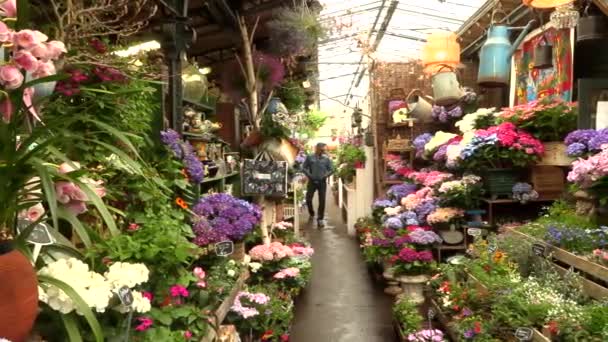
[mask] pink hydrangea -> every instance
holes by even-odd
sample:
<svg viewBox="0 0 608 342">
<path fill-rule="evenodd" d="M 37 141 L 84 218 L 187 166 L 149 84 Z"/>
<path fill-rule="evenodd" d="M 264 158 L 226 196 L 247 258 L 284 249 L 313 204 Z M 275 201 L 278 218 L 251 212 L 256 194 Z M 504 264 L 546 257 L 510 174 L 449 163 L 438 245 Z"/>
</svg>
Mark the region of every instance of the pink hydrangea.
<svg viewBox="0 0 608 342">
<path fill-rule="evenodd" d="M 444 223 L 449 222 L 454 219 L 464 216 L 464 211 L 460 209 L 456 208 L 438 208 L 427 216 L 427 222 L 430 224 Z"/>
<path fill-rule="evenodd" d="M 568 181 L 575 183 L 579 186 L 584 189 L 591 187 L 595 182 L 608 175 L 608 145 L 605 145 L 600 153 L 589 157 L 585 159 L 581 158 L 573 162 L 571 171 L 569 172 L 567 177 Z"/>
<path fill-rule="evenodd" d="M 432 187 L 453 177 L 452 173 L 448 173 L 437 171 L 431 171 L 427 172 L 422 171 L 418 172 L 412 172 L 408 177 L 418 183 L 426 187 Z"/>
<path fill-rule="evenodd" d="M 254 260 L 261 261 L 267 261 L 280 260 L 287 257 L 291 257 L 295 255 L 294 251 L 288 246 L 286 246 L 279 242 L 273 242 L 267 245 L 259 245 L 252 248 L 249 253 L 250 257 Z"/>
<path fill-rule="evenodd" d="M 298 268 L 292 267 L 291 268 L 287 268 L 280 271 L 276 273 L 273 277 L 276 279 L 294 278 L 298 276 L 300 274 L 300 270 Z"/>
<path fill-rule="evenodd" d="M 295 255 L 299 255 L 303 256 L 310 257 L 314 254 L 314 249 L 310 247 L 296 246 L 292 246 L 291 248 Z"/>
</svg>

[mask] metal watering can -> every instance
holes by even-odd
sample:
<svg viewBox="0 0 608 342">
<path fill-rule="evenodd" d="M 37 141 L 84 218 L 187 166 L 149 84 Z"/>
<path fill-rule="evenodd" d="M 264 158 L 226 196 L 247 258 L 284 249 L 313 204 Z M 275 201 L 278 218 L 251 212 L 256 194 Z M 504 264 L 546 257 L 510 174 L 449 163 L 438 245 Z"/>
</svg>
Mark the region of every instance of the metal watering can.
<svg viewBox="0 0 608 342">
<path fill-rule="evenodd" d="M 432 114 L 433 99 L 429 97 L 424 95 L 420 89 L 413 89 L 408 95 L 406 100 L 409 112 L 413 117 L 418 119 L 423 123 L 428 123 L 433 121 Z"/>
<path fill-rule="evenodd" d="M 510 83 L 511 57 L 533 25 L 536 21 L 532 20 L 524 27 L 509 27 L 506 25 L 496 24 L 493 12 L 492 19 L 492 23 L 487 34 L 487 39 L 483 45 L 480 52 L 480 59 L 478 77 L 478 84 L 483 87 L 499 87 L 508 86 Z M 509 36 L 510 30 L 524 29 L 513 44 L 510 43 Z"/>
<path fill-rule="evenodd" d="M 437 106 L 449 106 L 453 105 L 459 101 L 463 94 L 463 91 L 458 81 L 458 77 L 454 68 L 448 65 L 442 65 L 436 74 L 432 76 L 432 85 L 434 101 Z"/>
</svg>

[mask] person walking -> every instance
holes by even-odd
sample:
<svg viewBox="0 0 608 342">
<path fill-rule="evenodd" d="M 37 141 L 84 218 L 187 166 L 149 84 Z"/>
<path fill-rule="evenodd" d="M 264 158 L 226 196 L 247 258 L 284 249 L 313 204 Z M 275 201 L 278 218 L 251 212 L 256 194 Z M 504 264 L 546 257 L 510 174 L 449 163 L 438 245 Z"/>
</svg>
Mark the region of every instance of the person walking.
<svg viewBox="0 0 608 342">
<path fill-rule="evenodd" d="M 303 171 L 308 178 L 308 182 L 306 198 L 307 207 L 310 215 L 309 220 L 313 222 L 315 215 L 313 204 L 313 199 L 314 193 L 318 191 L 318 198 L 319 202 L 317 214 L 317 223 L 320 229 L 325 225 L 324 217 L 327 183 L 327 179 L 333 172 L 333 164 L 326 152 L 326 144 L 322 143 L 318 143 L 315 148 L 315 152 L 307 156 L 303 165 Z"/>
</svg>

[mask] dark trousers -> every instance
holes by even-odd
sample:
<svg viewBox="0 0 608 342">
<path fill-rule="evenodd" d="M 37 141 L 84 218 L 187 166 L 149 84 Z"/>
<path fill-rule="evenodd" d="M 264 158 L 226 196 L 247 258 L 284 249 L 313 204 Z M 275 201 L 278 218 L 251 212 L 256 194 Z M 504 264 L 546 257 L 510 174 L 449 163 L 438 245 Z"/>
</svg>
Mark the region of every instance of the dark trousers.
<svg viewBox="0 0 608 342">
<path fill-rule="evenodd" d="M 325 180 L 319 181 L 313 181 L 309 180 L 307 189 L 306 200 L 307 205 L 309 213 L 314 218 L 313 200 L 314 192 L 318 191 L 319 202 L 317 219 L 320 220 L 324 219 L 325 204 L 326 196 L 327 183 Z"/>
</svg>

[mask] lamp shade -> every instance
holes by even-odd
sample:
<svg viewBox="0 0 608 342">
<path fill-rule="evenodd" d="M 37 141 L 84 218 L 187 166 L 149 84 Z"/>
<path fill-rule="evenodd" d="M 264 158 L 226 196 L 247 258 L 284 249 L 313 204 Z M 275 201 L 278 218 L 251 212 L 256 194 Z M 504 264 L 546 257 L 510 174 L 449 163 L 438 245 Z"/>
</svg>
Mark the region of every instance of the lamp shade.
<svg viewBox="0 0 608 342">
<path fill-rule="evenodd" d="M 569 4 L 574 2 L 574 0 L 523 0 L 523 3 L 527 6 L 536 8 L 545 9 L 553 8 Z"/>
<path fill-rule="evenodd" d="M 425 72 L 431 74 L 438 72 L 442 65 L 447 65 L 455 69 L 460 63 L 460 46 L 457 40 L 457 35 L 452 32 L 437 32 L 429 35 L 425 44 L 422 49 L 422 62 L 425 68 Z"/>
</svg>

